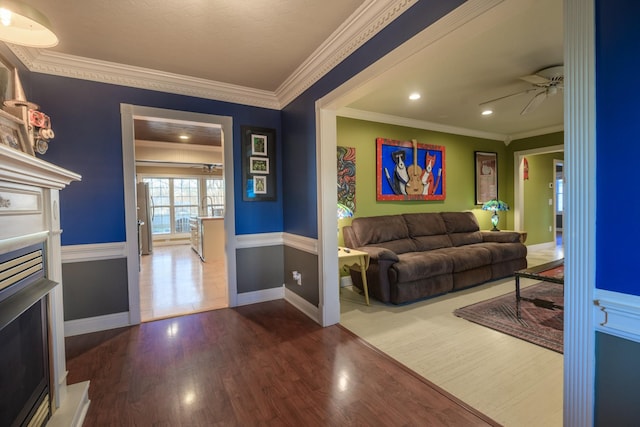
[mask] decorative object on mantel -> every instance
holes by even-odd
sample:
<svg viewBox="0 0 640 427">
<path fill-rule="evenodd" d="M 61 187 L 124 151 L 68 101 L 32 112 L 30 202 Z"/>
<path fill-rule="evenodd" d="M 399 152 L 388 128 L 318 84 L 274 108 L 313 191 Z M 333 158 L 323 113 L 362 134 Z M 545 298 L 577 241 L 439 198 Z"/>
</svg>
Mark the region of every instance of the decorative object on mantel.
<svg viewBox="0 0 640 427">
<path fill-rule="evenodd" d="M 493 227 L 491 231 L 501 231 L 497 227 L 499 220 L 498 211 L 509 211 L 509 205 L 501 200 L 493 199 L 484 203 L 481 210 L 493 211 L 492 215 L 491 220 Z"/>
<path fill-rule="evenodd" d="M 40 154 L 45 154 L 48 149 L 49 141 L 54 138 L 55 134 L 51 127 L 51 121 L 49 116 L 40 111 L 38 111 L 40 107 L 36 104 L 28 101 L 25 94 L 18 75 L 17 69 L 13 69 L 13 99 L 4 100 L 3 105 L 8 108 L 9 112 L 15 112 L 15 116 L 22 119 L 28 126 L 28 143 L 31 149 L 22 149 L 26 152 L 33 155 L 33 148 Z"/>
<path fill-rule="evenodd" d="M 242 144 L 242 157 L 243 201 L 272 201 L 277 199 L 277 191 L 275 141 L 275 129 L 267 128 L 261 128 L 249 126 L 241 126 Z"/>
<path fill-rule="evenodd" d="M 58 38 L 53 31 L 50 23 L 47 17 L 39 11 L 31 6 L 19 0 L 0 0 L 0 40 L 10 43 L 31 47 L 42 48 L 55 47 L 58 43 Z"/>
</svg>

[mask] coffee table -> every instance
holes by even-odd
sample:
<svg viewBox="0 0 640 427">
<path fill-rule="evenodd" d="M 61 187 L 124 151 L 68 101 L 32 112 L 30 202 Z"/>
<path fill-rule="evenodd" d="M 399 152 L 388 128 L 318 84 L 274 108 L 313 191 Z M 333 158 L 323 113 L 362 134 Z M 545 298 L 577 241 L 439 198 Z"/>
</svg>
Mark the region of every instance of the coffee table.
<svg viewBox="0 0 640 427">
<path fill-rule="evenodd" d="M 516 304 L 517 317 L 520 318 L 520 302 L 523 300 L 531 302 L 537 306 L 552 309 L 563 309 L 564 307 L 556 304 L 551 301 L 536 298 L 534 299 L 522 297 L 520 293 L 520 278 L 527 278 L 536 279 L 541 281 L 555 283 L 564 285 L 564 258 L 554 261 L 514 272 L 515 280 Z"/>
</svg>

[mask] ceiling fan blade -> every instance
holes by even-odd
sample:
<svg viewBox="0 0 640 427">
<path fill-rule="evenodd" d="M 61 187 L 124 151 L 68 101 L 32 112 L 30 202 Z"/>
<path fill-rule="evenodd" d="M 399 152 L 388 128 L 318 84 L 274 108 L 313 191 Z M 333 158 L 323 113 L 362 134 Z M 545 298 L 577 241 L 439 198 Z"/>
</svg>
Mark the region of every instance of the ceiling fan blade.
<svg viewBox="0 0 640 427">
<path fill-rule="evenodd" d="M 538 89 L 535 88 L 530 88 L 532 89 L 528 89 L 513 93 L 496 98 L 486 101 L 483 102 L 479 104 L 480 107 L 499 101 L 505 99 L 515 96 L 525 94 Z"/>
<path fill-rule="evenodd" d="M 548 97 L 547 89 L 536 94 L 529 102 L 525 107 L 520 114 L 523 115 L 527 114 L 534 110 Z"/>
<path fill-rule="evenodd" d="M 522 80 L 535 85 L 545 85 L 551 82 L 550 81 L 550 80 L 544 77 L 537 74 L 532 74 L 534 75 L 530 75 L 519 77 Z"/>
</svg>

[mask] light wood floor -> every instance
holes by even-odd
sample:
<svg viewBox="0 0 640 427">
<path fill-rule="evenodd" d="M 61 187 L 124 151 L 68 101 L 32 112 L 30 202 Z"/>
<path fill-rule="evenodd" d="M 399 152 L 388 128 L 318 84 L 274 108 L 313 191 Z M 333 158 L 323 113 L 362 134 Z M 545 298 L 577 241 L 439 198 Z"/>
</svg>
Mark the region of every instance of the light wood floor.
<svg viewBox="0 0 640 427">
<path fill-rule="evenodd" d="M 228 307 L 228 291 L 226 267 L 226 262 L 224 258 L 213 260 L 203 263 L 195 252 L 187 245 L 172 245 L 170 246 L 155 246 L 151 255 L 142 255 L 141 260 L 140 283 L 141 317 L 142 322 Z"/>
<path fill-rule="evenodd" d="M 514 278 L 508 278 L 417 303 L 401 306 L 386 305 L 373 300 L 371 306 L 365 306 L 363 296 L 348 288 L 341 290 L 341 324 L 372 345 L 498 422 L 508 427 L 562 426 L 563 384 L 563 356 L 557 353 L 459 318 L 452 314 L 454 309 L 514 291 Z M 529 252 L 528 261 L 529 267 L 564 257 L 560 247 Z M 522 280 L 523 285 L 529 286 L 536 281 Z"/>
</svg>

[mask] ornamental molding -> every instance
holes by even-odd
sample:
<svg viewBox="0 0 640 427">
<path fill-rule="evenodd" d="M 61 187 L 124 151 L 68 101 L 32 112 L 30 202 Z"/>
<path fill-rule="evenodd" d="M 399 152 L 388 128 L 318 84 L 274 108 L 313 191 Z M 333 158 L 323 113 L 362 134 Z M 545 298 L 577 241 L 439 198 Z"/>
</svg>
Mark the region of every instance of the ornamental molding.
<svg viewBox="0 0 640 427">
<path fill-rule="evenodd" d="M 7 44 L 12 52 L 30 72 L 34 72 L 116 85 L 196 97 L 271 109 L 281 109 L 310 87 L 346 58 L 418 1 L 416 0 L 367 0 L 274 92 L 159 71 L 145 68 L 132 66 L 59 53 L 42 49 Z"/>
</svg>

